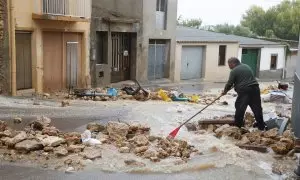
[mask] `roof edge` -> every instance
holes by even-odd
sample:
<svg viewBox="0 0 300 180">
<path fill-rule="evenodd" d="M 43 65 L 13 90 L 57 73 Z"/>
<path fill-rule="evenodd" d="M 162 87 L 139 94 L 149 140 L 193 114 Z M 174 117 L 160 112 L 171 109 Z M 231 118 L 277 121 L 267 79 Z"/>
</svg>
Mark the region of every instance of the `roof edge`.
<svg viewBox="0 0 300 180">
<path fill-rule="evenodd" d="M 194 41 L 180 40 L 176 40 L 177 43 L 239 43 L 239 41 Z"/>
</svg>

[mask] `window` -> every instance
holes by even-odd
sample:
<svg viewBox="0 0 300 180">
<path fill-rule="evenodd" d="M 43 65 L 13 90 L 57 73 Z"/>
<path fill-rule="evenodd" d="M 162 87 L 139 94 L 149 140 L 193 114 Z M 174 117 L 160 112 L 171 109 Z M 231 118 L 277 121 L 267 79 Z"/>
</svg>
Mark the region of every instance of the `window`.
<svg viewBox="0 0 300 180">
<path fill-rule="evenodd" d="M 162 30 L 166 30 L 167 24 L 166 26 L 167 22 L 167 0 L 157 0 L 156 9 L 156 29 Z"/>
<path fill-rule="evenodd" d="M 273 54 L 272 56 L 271 54 L 271 58 L 270 69 L 272 70 L 276 70 L 277 68 L 277 59 L 278 55 L 277 54 Z"/>
<path fill-rule="evenodd" d="M 166 12 L 166 1 L 168 0 L 157 0 L 156 9 L 156 11 Z"/>
<path fill-rule="evenodd" d="M 224 45 L 220 45 L 219 48 L 219 58 L 218 65 L 221 66 L 225 66 L 226 56 L 226 46 Z"/>
</svg>

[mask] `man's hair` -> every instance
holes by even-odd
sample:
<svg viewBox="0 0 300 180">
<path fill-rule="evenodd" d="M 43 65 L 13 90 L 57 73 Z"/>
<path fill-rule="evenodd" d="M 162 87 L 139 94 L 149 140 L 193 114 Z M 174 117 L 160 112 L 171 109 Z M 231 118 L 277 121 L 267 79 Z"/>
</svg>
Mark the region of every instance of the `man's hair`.
<svg viewBox="0 0 300 180">
<path fill-rule="evenodd" d="M 241 63 L 239 59 L 235 57 L 232 57 L 228 59 L 228 63 L 230 63 L 238 65 Z"/>
</svg>

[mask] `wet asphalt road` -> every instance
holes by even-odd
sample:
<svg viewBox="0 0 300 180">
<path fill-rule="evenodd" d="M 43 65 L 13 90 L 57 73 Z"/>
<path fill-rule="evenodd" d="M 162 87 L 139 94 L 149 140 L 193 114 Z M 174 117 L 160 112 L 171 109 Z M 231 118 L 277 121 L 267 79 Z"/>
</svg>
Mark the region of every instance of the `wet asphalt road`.
<svg viewBox="0 0 300 180">
<path fill-rule="evenodd" d="M 196 179 L 215 180 L 226 180 L 224 179 L 233 180 L 266 180 L 271 178 L 262 172 L 258 174 L 253 172 L 249 172 L 239 167 L 233 166 L 228 166 L 224 168 L 217 168 L 195 172 L 196 171 L 191 172 L 167 174 L 138 174 L 116 173 L 109 173 L 98 171 L 91 171 L 79 172 L 72 174 L 67 174 L 63 172 L 48 170 L 32 167 L 26 167 L 23 165 L 13 164 L 0 162 L 0 180 L 78 180 L 90 180 L 97 179 L 120 180 L 118 179 L 127 180 L 133 180 L 137 179 L 150 180 L 158 180 L 162 179 L 169 180 L 192 180 Z M 121 104 L 112 108 L 104 106 L 86 107 L 81 104 L 72 104 L 72 108 L 59 108 L 59 103 L 55 102 L 46 102 L 43 107 L 33 108 L 27 108 L 25 102 L 24 107 L 0 106 L 0 119 L 8 121 L 12 126 L 13 124 L 11 118 L 17 116 L 21 117 L 25 121 L 25 125 L 32 120 L 36 119 L 36 117 L 44 115 L 52 119 L 52 124 L 63 131 L 77 131 L 82 132 L 88 122 L 98 121 L 105 123 L 111 120 L 116 120 L 121 117 L 124 116 L 132 110 L 132 106 L 124 106 Z M 187 93 L 198 93 L 205 87 L 201 85 L 191 85 L 179 87 L 179 89 Z M 24 125 L 16 125 L 15 128 L 22 129 Z M 32 101 L 27 104 L 32 107 Z M 44 106 L 49 104 L 49 108 Z M 50 106 L 58 106 L 54 108 Z"/>
<path fill-rule="evenodd" d="M 35 168 L 24 167 L 12 165 L 0 165 L 0 180 L 121 180 L 141 180 L 139 179 L 148 180 L 201 180 L 242 180 L 264 180 L 271 179 L 266 176 L 258 175 L 252 172 L 248 172 L 240 168 L 233 166 L 229 166 L 225 168 L 213 169 L 196 172 L 179 173 L 167 174 L 137 174 L 117 173 L 113 173 L 97 172 L 93 171 L 89 172 L 79 172 L 71 174 L 67 174 L 63 172 L 60 172 Z"/>
<path fill-rule="evenodd" d="M 191 172 L 167 174 L 138 174 L 116 173 L 107 173 L 99 171 L 91 171 L 79 172 L 72 174 L 67 174 L 63 172 L 41 169 L 33 167 L 25 167 L 24 165 L 12 164 L 6 164 L 2 162 L 2 165 L 0 162 L 0 180 L 78 180 L 87 180 L 100 179 L 117 180 L 121 179 L 126 180 L 133 180 L 137 179 L 150 180 L 158 180 L 162 179 L 171 180 L 192 180 L 197 179 L 218 180 L 222 180 L 226 179 L 231 180 L 254 180 L 258 179 L 265 180 L 270 178 L 262 173 L 257 174 L 253 172 L 248 172 L 241 168 L 234 166 L 228 166 L 224 168 L 217 168 L 195 172 Z M 121 105 L 117 106 L 112 109 L 102 107 L 102 106 L 80 110 L 76 109 L 77 104 L 74 104 L 74 108 L 70 109 L 66 108 L 54 108 L 56 109 L 41 108 L 37 109 L 27 108 L 0 107 L 0 119 L 6 119 L 12 126 L 13 124 L 11 118 L 6 118 L 20 114 L 25 122 L 21 124 L 26 124 L 38 116 L 45 115 L 52 119 L 52 124 L 63 131 L 77 131 L 82 132 L 88 122 L 98 121 L 105 123 L 120 116 L 125 115 L 133 109 L 129 106 L 125 107 Z M 22 129 L 24 125 L 15 125 L 15 128 Z M 88 110 L 88 113 L 82 113 Z"/>
</svg>

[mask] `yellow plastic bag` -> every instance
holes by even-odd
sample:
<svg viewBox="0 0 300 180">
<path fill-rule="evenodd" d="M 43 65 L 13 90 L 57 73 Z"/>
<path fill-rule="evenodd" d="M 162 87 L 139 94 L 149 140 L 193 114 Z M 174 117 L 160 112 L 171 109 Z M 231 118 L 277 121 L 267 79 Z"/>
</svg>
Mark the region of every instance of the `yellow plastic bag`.
<svg viewBox="0 0 300 180">
<path fill-rule="evenodd" d="M 265 90 L 261 91 L 261 94 L 268 94 L 269 92 L 269 90 L 267 89 L 263 89 Z"/>
<path fill-rule="evenodd" d="M 191 102 L 193 102 L 197 103 L 199 101 L 200 97 L 196 95 L 192 95 L 191 98 Z"/>
<path fill-rule="evenodd" d="M 165 92 L 161 89 L 158 91 L 158 95 L 163 99 L 161 100 L 168 102 L 172 101 Z"/>
</svg>

